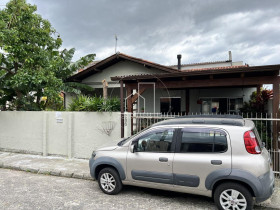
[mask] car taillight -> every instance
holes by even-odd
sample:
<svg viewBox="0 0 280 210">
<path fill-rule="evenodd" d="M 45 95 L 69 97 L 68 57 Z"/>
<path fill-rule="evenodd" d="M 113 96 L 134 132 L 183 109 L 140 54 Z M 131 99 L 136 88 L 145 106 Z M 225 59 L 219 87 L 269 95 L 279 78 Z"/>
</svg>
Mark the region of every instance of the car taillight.
<svg viewBox="0 0 280 210">
<path fill-rule="evenodd" d="M 261 152 L 261 150 L 259 144 L 253 131 L 246 131 L 244 135 L 244 139 L 245 147 L 248 153 L 253 154 L 260 154 Z"/>
</svg>

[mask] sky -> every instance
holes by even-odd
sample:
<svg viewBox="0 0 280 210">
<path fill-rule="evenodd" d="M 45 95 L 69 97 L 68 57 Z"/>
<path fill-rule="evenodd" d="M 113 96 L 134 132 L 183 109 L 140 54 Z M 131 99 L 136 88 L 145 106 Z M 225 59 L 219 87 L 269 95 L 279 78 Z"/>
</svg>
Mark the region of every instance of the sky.
<svg viewBox="0 0 280 210">
<path fill-rule="evenodd" d="M 232 51 L 233 61 L 242 61 L 252 66 L 257 65 L 265 65 L 280 64 L 280 0 L 274 0 L 156 0 L 27 0 L 28 3 L 36 4 L 38 9 L 37 13 L 50 21 L 52 25 L 60 35 L 63 41 L 63 47 L 68 49 L 74 47 L 76 51 L 74 60 L 90 53 L 96 53 L 96 60 L 101 60 L 115 53 L 115 35 L 117 35 L 117 51 L 136 57 L 165 65 L 173 65 L 177 63 L 177 54 L 182 54 L 182 64 L 202 62 L 228 60 L 228 50 Z M 0 0 L 1 9 L 9 1 Z"/>
</svg>

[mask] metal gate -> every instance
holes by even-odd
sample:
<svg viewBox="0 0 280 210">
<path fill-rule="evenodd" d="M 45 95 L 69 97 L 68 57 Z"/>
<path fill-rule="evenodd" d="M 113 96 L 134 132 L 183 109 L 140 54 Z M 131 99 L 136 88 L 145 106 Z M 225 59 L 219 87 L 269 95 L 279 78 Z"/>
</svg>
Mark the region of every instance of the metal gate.
<svg viewBox="0 0 280 210">
<path fill-rule="evenodd" d="M 280 152 L 278 148 L 278 139 L 280 135 L 277 131 L 280 126 L 280 119 L 277 115 L 273 117 L 272 114 L 254 113 L 241 113 L 240 115 L 245 119 L 253 120 L 257 129 L 262 140 L 265 144 L 265 146 L 269 152 L 271 157 L 274 171 L 275 175 L 280 176 Z M 133 115 L 133 133 L 137 133 L 155 123 L 165 120 L 185 116 L 181 114 L 172 114 L 150 113 L 137 113 Z M 189 113 L 189 115 L 197 115 L 200 113 Z"/>
</svg>

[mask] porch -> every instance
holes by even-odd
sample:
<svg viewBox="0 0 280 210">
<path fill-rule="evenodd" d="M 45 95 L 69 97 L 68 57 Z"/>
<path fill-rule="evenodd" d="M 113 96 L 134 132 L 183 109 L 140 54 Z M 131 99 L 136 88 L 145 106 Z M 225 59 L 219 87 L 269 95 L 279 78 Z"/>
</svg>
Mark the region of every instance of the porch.
<svg viewBox="0 0 280 210">
<path fill-rule="evenodd" d="M 246 100 L 248 100 L 248 96 L 244 97 L 246 91 L 251 92 L 257 89 L 257 94 L 260 94 L 261 87 L 265 84 L 272 86 L 273 92 L 272 106 L 271 109 L 271 114 L 265 113 L 259 113 L 259 115 L 267 115 L 274 120 L 270 120 L 270 134 L 271 138 L 270 147 L 272 152 L 277 152 L 274 157 L 275 171 L 279 171 L 279 147 L 278 140 L 280 128 L 279 117 L 279 75 L 280 65 L 258 66 L 249 67 L 248 65 L 245 66 L 236 66 L 191 70 L 172 73 L 136 75 L 117 77 L 112 77 L 111 80 L 120 82 L 121 110 L 122 115 L 126 109 L 131 115 L 131 134 L 133 130 L 139 128 L 139 124 L 133 125 L 133 119 L 142 112 L 141 100 L 145 99 L 145 103 L 151 104 L 148 111 L 145 104 L 144 111 L 152 112 L 155 115 L 173 116 L 178 115 L 179 111 L 186 115 L 194 113 L 226 114 L 238 114 L 238 106 Z M 228 97 L 229 90 L 238 90 L 239 95 L 235 97 Z M 169 96 L 164 95 L 162 98 L 156 93 L 165 89 Z M 173 100 L 170 92 L 182 91 L 180 97 L 173 95 Z M 123 88 L 125 86 L 127 98 L 124 98 Z M 222 90 L 225 95 L 221 95 L 216 89 Z M 121 125 L 124 128 L 124 120 L 122 116 Z M 193 96 L 195 92 L 198 92 L 196 98 Z M 150 97 L 145 97 L 145 91 Z M 257 118 L 257 114 L 251 117 Z M 124 133 L 124 129 L 122 129 L 122 137 Z M 173 113 L 172 110 L 172 100 L 173 102 Z M 151 122 L 156 122 L 150 118 Z M 149 95 L 149 91 L 153 93 Z"/>
<path fill-rule="evenodd" d="M 208 113 L 219 114 L 238 114 L 240 106 L 244 102 L 249 100 L 250 95 L 255 89 L 259 95 L 261 87 L 265 84 L 271 84 L 273 88 L 273 94 L 272 107 L 268 107 L 267 112 L 271 112 L 275 118 L 279 111 L 279 75 L 280 65 L 260 66 L 255 66 L 251 67 L 247 66 L 237 66 L 191 70 L 171 73 L 135 75 L 112 77 L 111 81 L 120 81 L 121 112 L 127 111 L 133 114 L 145 112 L 153 113 L 174 114 Z M 124 98 L 124 84 L 126 91 L 126 98 Z M 131 130 L 133 132 L 133 122 Z"/>
</svg>

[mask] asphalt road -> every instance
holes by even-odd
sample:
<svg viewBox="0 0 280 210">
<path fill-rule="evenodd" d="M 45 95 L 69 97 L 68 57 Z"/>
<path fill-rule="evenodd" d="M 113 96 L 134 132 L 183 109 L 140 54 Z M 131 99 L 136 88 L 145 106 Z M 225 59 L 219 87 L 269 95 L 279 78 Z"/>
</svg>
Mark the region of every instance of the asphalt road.
<svg viewBox="0 0 280 210">
<path fill-rule="evenodd" d="M 0 209 L 119 209 L 192 209 L 216 209 L 214 204 L 211 198 L 186 194 L 143 188 L 126 186 L 121 192 L 120 194 L 112 196 L 104 194 L 99 188 L 97 182 L 77 179 L 52 176 L 36 174 L 24 172 L 5 169 L 0 169 Z"/>
</svg>

